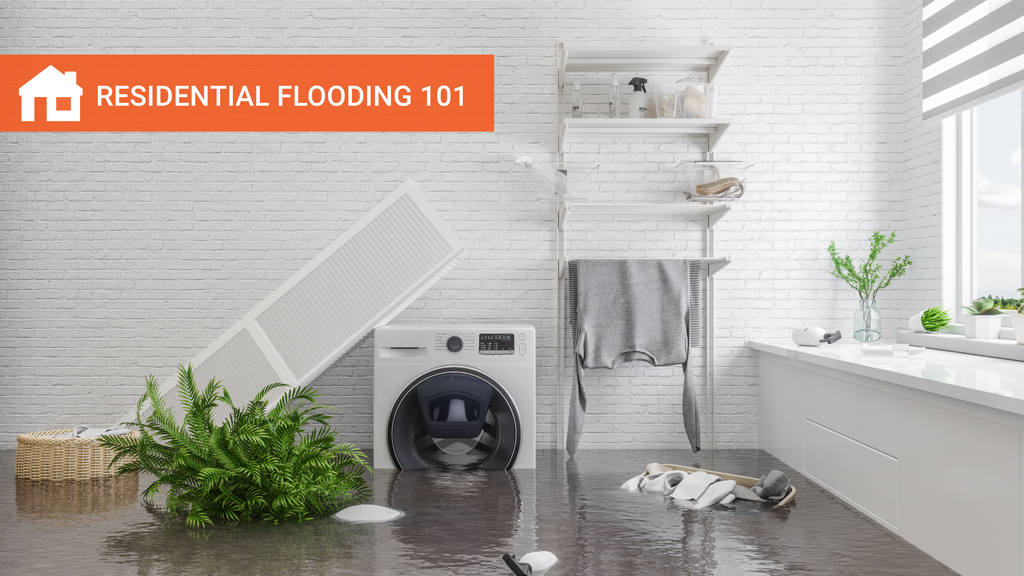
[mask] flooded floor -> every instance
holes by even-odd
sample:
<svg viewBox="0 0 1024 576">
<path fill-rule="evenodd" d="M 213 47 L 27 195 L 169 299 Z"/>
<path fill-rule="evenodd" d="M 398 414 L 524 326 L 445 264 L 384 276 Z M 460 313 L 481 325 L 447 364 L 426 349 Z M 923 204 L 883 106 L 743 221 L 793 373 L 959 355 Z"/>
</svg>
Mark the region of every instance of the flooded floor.
<svg viewBox="0 0 1024 576">
<path fill-rule="evenodd" d="M 220 526 L 197 531 L 144 510 L 137 495 L 140 485 L 123 479 L 69 484 L 15 483 L 13 451 L 0 451 L 0 574 L 145 575 L 313 575 L 350 574 L 511 575 L 500 558 L 506 552 L 552 551 L 561 560 L 545 575 L 715 575 L 774 574 L 938 576 L 955 573 L 817 487 L 763 451 L 744 450 L 694 454 L 683 450 L 581 451 L 576 461 L 567 462 L 560 451 L 540 451 L 537 471 L 454 473 L 381 471 L 372 478 L 373 503 L 403 510 L 407 515 L 390 524 L 346 524 L 329 517 L 305 524 Z M 618 488 L 627 479 L 642 472 L 648 462 L 674 463 L 757 477 L 775 468 L 787 473 L 797 490 L 796 505 L 775 511 L 750 502 L 698 511 L 682 508 L 661 495 L 630 493 Z"/>
</svg>

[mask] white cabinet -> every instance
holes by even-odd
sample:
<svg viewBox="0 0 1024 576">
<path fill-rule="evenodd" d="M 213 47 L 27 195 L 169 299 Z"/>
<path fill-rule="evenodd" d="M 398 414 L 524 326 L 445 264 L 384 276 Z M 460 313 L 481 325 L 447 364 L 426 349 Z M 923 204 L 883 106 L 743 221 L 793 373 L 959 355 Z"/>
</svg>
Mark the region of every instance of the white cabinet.
<svg viewBox="0 0 1024 576">
<path fill-rule="evenodd" d="M 1020 430 L 950 410 L 914 401 L 900 399 L 900 484 L 899 489 L 900 535 L 960 573 L 994 576 L 1020 574 L 1021 532 L 1021 457 Z"/>
<path fill-rule="evenodd" d="M 759 430 L 761 447 L 959 573 L 968 576 L 1022 575 L 1024 482 L 1022 457 L 1024 425 L 1020 417 L 996 409 L 763 352 L 759 353 Z"/>
</svg>

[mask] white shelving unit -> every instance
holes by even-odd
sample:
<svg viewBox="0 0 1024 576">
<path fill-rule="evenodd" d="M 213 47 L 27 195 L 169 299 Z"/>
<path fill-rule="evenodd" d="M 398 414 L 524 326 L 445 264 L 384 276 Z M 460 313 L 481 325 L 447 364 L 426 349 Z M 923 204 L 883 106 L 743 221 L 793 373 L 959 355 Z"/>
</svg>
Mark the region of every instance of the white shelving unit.
<svg viewBox="0 0 1024 576">
<path fill-rule="evenodd" d="M 559 153 L 563 153 L 564 143 L 571 139 L 602 137 L 665 138 L 671 139 L 690 138 L 707 139 L 708 153 L 713 153 L 715 146 L 731 125 L 728 120 L 712 118 L 665 118 L 649 119 L 619 118 L 584 118 L 580 119 L 564 118 L 559 141 L 560 146 Z"/>
<path fill-rule="evenodd" d="M 588 118 L 574 119 L 565 117 L 564 87 L 569 75 L 600 73 L 688 73 L 712 82 L 729 55 L 729 49 L 710 45 L 690 46 L 643 46 L 620 44 L 591 44 L 567 41 L 558 43 L 557 55 L 558 109 L 557 126 L 559 167 L 572 165 L 565 160 L 564 142 L 592 138 L 658 138 L 700 140 L 706 142 L 706 157 L 699 164 L 715 170 L 716 174 L 742 167 L 741 162 L 715 162 L 714 150 L 730 126 L 729 120 L 718 118 L 676 118 L 670 119 Z M 730 210 L 728 203 L 713 202 L 674 204 L 571 202 L 559 195 L 557 220 L 558 280 L 557 284 L 558 334 L 557 370 L 558 376 L 558 443 L 563 448 L 565 424 L 563 399 L 565 395 L 565 367 L 564 330 L 565 310 L 563 278 L 567 263 L 564 234 L 567 218 L 591 215 L 669 215 L 702 223 L 704 235 L 703 255 L 686 260 L 701 260 L 706 272 L 705 323 L 707 331 L 705 345 L 705 420 L 708 447 L 714 450 L 714 276 L 731 262 L 731 258 L 715 255 L 714 227 Z"/>
</svg>

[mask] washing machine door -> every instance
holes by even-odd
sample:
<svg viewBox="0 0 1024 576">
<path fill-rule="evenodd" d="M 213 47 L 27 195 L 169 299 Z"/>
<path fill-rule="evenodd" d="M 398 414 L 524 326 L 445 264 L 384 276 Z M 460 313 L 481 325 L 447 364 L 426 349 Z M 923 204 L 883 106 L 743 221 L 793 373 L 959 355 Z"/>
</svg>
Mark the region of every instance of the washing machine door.
<svg viewBox="0 0 1024 576">
<path fill-rule="evenodd" d="M 517 408 L 508 393 L 490 377 L 478 371 L 463 367 L 447 367 L 429 372 L 419 377 L 403 390 L 391 411 L 387 434 L 389 453 L 397 469 L 409 470 L 434 468 L 445 469 L 510 469 L 515 461 L 521 441 L 521 426 Z"/>
</svg>

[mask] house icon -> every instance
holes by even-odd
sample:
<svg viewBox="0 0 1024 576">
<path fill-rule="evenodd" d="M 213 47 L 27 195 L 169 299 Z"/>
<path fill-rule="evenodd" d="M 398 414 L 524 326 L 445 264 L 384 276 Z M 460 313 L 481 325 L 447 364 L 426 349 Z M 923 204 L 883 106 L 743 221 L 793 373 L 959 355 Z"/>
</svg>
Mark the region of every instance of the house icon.
<svg viewBox="0 0 1024 576">
<path fill-rule="evenodd" d="M 46 98 L 46 121 L 80 121 L 80 101 L 84 90 L 76 84 L 77 72 L 70 71 L 62 73 L 51 65 L 20 87 L 19 92 L 21 99 L 21 121 L 26 122 L 35 121 L 35 98 Z"/>
</svg>

